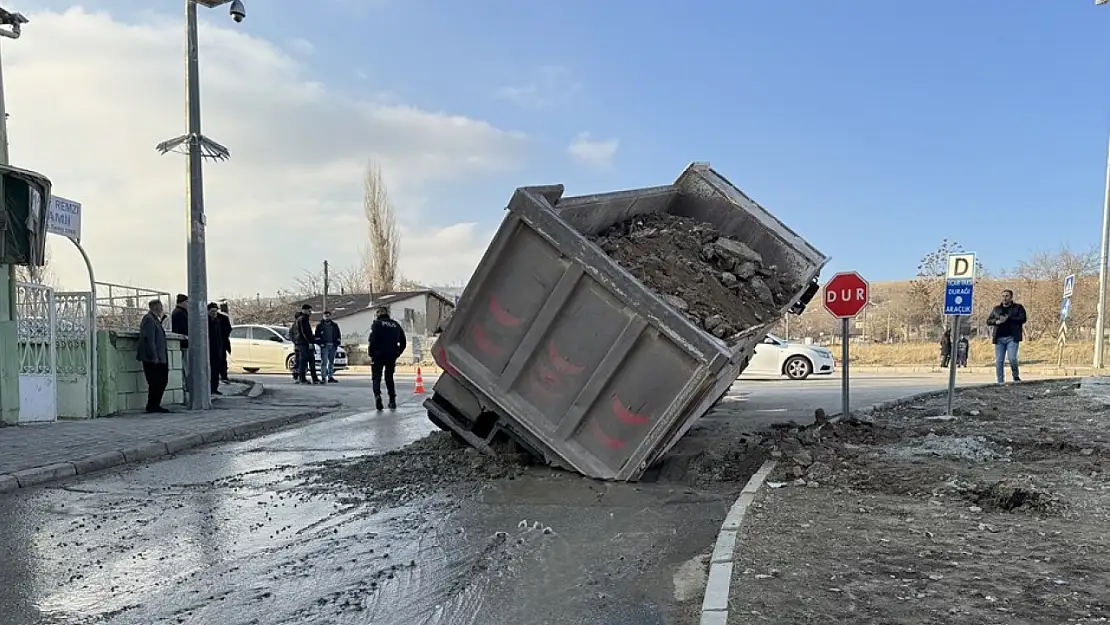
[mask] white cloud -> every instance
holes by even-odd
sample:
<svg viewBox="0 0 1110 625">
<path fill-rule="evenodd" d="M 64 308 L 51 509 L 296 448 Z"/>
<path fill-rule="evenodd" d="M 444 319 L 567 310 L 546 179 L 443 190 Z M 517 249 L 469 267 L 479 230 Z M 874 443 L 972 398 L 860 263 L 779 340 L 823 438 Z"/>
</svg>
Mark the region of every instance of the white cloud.
<svg viewBox="0 0 1110 625">
<path fill-rule="evenodd" d="M 567 148 L 567 153 L 574 158 L 590 166 L 601 168 L 606 168 L 611 166 L 619 147 L 619 139 L 594 140 L 588 132 L 581 132 L 570 143 Z"/>
<path fill-rule="evenodd" d="M 459 223 L 433 230 L 418 230 L 402 227 L 401 267 L 405 268 L 405 277 L 422 283 L 443 284 L 453 284 L 467 281 L 495 233 L 495 229 L 484 230 L 476 223 Z"/>
<path fill-rule="evenodd" d="M 306 56 L 314 54 L 315 50 L 315 46 L 308 40 L 301 38 L 295 38 L 287 41 L 287 48 L 293 53 Z"/>
<path fill-rule="evenodd" d="M 544 66 L 537 69 L 529 79 L 517 85 L 505 86 L 498 89 L 497 95 L 521 107 L 538 109 L 562 106 L 570 103 L 583 87 L 581 83 L 574 80 L 569 69 L 562 66 Z"/>
<path fill-rule="evenodd" d="M 356 260 L 365 228 L 359 195 L 362 168 L 370 157 L 380 164 L 401 213 L 410 205 L 419 207 L 436 188 L 480 174 L 516 169 L 525 155 L 527 138 L 480 120 L 403 105 L 372 95 L 360 99 L 307 77 L 305 67 L 275 44 L 220 23 L 201 22 L 201 83 L 204 134 L 231 148 L 232 160 L 204 166 L 210 294 L 268 292 L 290 285 L 298 274 L 326 258 L 337 264 Z M 178 18 L 144 15 L 139 23 L 125 23 L 105 13 L 91 13 L 75 8 L 63 13 L 34 13 L 22 39 L 3 43 L 12 160 L 14 165 L 42 172 L 53 180 L 56 193 L 83 203 L 83 240 L 100 279 L 177 292 L 185 287 L 185 157 L 156 154 L 154 144 L 185 132 L 182 32 Z M 438 223 L 423 214 L 430 230 L 410 233 L 403 243 L 403 274 L 430 280 L 449 280 L 470 272 L 488 238 L 471 224 Z M 84 264 L 66 242 L 53 242 L 53 271 L 66 288 L 85 285 Z M 447 245 L 473 247 L 450 250 L 451 263 L 441 262 Z M 438 252 L 435 256 L 416 253 L 422 247 Z"/>
</svg>

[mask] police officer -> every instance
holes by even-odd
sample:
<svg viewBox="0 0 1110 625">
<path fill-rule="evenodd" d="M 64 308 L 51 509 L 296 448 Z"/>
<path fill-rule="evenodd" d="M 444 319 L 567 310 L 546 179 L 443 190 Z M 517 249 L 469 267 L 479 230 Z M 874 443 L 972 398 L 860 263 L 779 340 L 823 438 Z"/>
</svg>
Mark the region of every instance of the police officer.
<svg viewBox="0 0 1110 625">
<path fill-rule="evenodd" d="M 382 411 L 381 380 L 384 372 L 389 401 L 389 409 L 396 409 L 396 395 L 394 379 L 394 373 L 396 362 L 407 346 L 406 336 L 402 326 L 390 317 L 388 307 L 380 307 L 377 312 L 377 316 L 371 327 L 368 343 L 368 350 L 372 363 L 372 380 L 376 409 Z"/>
</svg>

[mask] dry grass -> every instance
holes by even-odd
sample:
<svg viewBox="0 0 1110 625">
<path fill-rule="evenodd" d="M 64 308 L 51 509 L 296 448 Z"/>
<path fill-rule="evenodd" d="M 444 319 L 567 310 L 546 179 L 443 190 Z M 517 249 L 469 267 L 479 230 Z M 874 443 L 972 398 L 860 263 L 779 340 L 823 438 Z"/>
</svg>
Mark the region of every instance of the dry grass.
<svg viewBox="0 0 1110 625">
<path fill-rule="evenodd" d="M 937 342 L 924 343 L 880 344 L 852 344 L 850 356 L 852 363 L 862 365 L 878 365 L 882 366 L 903 365 L 940 365 L 940 352 Z M 1019 360 L 1023 364 L 1056 365 L 1057 351 L 1056 341 L 1026 341 L 1020 345 Z M 1089 366 L 1093 358 L 1093 344 L 1089 341 L 1084 341 L 1065 345 L 1063 356 L 1063 366 Z M 971 340 L 968 362 L 969 366 L 980 366 L 994 364 L 994 346 L 987 340 Z M 829 347 L 839 357 L 841 347 L 837 345 Z"/>
</svg>

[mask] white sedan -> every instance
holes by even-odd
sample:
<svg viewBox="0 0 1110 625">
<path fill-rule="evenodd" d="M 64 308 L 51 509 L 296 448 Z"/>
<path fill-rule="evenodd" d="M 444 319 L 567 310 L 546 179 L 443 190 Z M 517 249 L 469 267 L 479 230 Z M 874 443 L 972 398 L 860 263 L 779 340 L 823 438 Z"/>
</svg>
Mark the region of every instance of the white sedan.
<svg viewBox="0 0 1110 625">
<path fill-rule="evenodd" d="M 261 369 L 274 370 L 283 368 L 288 371 L 292 371 L 294 360 L 294 345 L 289 338 L 288 329 L 281 326 L 247 325 L 233 326 L 230 339 L 232 349 L 230 365 L 244 370 L 249 373 L 255 373 Z M 337 371 L 346 369 L 348 365 L 347 354 L 343 348 L 339 347 L 336 354 L 335 367 Z M 320 347 L 315 345 L 317 369 L 319 371 L 321 360 Z"/>
<path fill-rule="evenodd" d="M 793 343 L 773 335 L 768 334 L 761 343 L 757 345 L 750 361 L 743 374 L 776 377 L 784 375 L 794 380 L 803 380 L 812 375 L 831 375 L 835 370 L 835 361 L 831 351 L 822 346 Z"/>
</svg>

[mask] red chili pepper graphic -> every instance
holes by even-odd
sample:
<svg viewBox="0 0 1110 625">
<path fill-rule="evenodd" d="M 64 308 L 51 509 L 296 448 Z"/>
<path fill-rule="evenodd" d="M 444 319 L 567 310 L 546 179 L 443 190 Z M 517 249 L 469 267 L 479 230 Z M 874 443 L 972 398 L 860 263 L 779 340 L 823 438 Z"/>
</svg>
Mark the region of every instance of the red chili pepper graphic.
<svg viewBox="0 0 1110 625">
<path fill-rule="evenodd" d="M 542 365 L 537 364 L 529 377 L 529 381 L 533 389 L 540 393 L 549 401 L 560 398 L 563 394 L 559 388 L 558 389 L 560 380 L 554 376 L 551 372 L 542 367 Z"/>
<path fill-rule="evenodd" d="M 440 343 L 437 347 L 435 360 L 444 372 L 453 377 L 457 377 L 458 372 L 456 368 L 449 362 L 446 347 Z"/>
<path fill-rule="evenodd" d="M 583 371 L 584 367 L 575 365 L 569 361 L 561 357 L 554 341 L 549 341 L 548 348 L 548 353 L 549 359 L 555 367 L 557 371 L 564 375 L 577 375 Z"/>
<path fill-rule="evenodd" d="M 516 317 L 512 315 L 504 308 L 500 304 L 496 296 L 490 296 L 489 305 L 489 310 L 493 318 L 499 325 L 509 327 L 515 327 L 520 326 L 523 322 L 523 318 Z"/>
<path fill-rule="evenodd" d="M 592 427 L 595 435 L 602 444 L 611 449 L 619 449 L 625 446 L 626 442 L 611 437 L 604 433 L 596 421 L 592 422 Z"/>
<path fill-rule="evenodd" d="M 610 403 L 610 407 L 617 419 L 627 424 L 640 426 L 649 423 L 650 419 L 646 416 L 632 412 L 625 407 L 618 395 L 614 393 Z"/>
<path fill-rule="evenodd" d="M 503 357 L 503 349 L 490 341 L 481 325 L 472 325 L 471 330 L 476 346 L 483 352 L 490 356 Z"/>
</svg>

